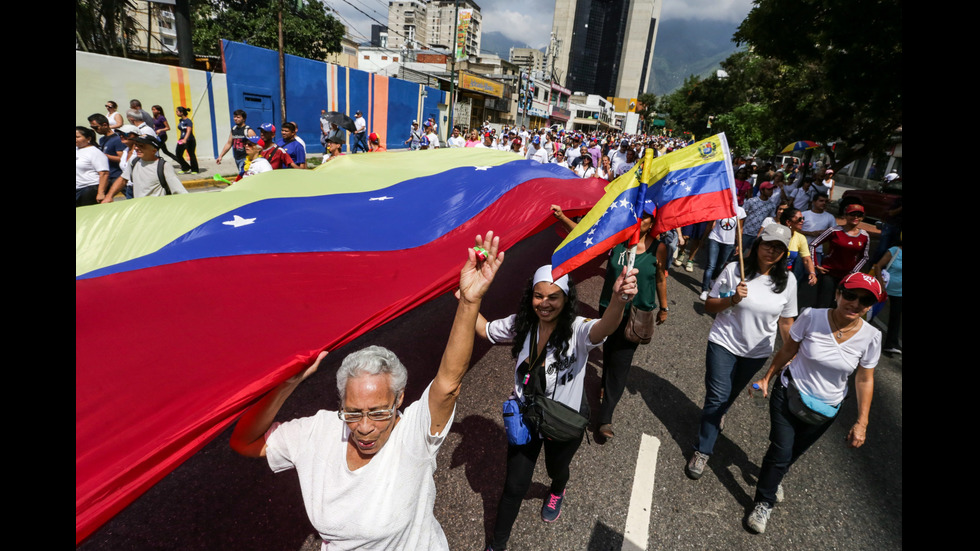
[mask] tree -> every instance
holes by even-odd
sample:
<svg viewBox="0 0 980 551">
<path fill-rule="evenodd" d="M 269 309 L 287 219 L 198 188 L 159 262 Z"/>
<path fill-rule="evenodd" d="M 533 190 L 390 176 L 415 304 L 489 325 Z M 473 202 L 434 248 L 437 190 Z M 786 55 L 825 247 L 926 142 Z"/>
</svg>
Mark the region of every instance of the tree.
<svg viewBox="0 0 980 551">
<path fill-rule="evenodd" d="M 125 55 L 133 43 L 138 28 L 136 19 L 130 14 L 136 12 L 132 0 L 76 0 L 76 39 L 79 47 L 85 51 L 103 53 L 107 55 Z"/>
<path fill-rule="evenodd" d="M 193 41 L 196 54 L 219 55 L 221 39 L 233 40 L 268 49 L 278 50 L 278 16 L 280 4 L 279 0 L 202 0 L 193 5 Z M 299 2 L 294 1 L 283 3 L 283 26 L 284 48 L 286 53 L 311 59 L 323 59 L 326 54 L 341 51 L 341 41 L 346 31 L 344 25 L 327 13 L 321 0 L 306 0 Z"/>
<path fill-rule="evenodd" d="M 832 157 L 835 169 L 883 148 L 892 134 L 902 125 L 902 0 L 754 0 L 754 7 L 735 33 L 736 42 L 749 45 L 754 53 L 777 62 L 781 85 L 772 91 L 768 101 L 772 116 L 789 124 L 795 135 L 786 140 L 808 139 L 826 143 L 843 142 Z"/>
</svg>

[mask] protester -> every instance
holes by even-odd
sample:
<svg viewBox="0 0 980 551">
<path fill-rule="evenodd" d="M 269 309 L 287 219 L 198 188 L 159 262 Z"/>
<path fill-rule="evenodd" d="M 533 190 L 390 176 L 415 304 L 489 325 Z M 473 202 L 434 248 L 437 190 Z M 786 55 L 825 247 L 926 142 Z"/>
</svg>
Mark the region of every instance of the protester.
<svg viewBox="0 0 980 551">
<path fill-rule="evenodd" d="M 516 361 L 514 386 L 511 398 L 522 403 L 544 403 L 543 396 L 566 406 L 570 415 L 586 420 L 577 436 L 569 435 L 560 440 L 542 435 L 540 431 L 548 429 L 543 424 L 529 430 L 523 443 L 515 443 L 508 446 L 505 486 L 498 508 L 492 539 L 487 549 L 505 549 L 522 502 L 530 487 L 533 471 L 542 447 L 545 451 L 545 461 L 551 481 L 550 492 L 542 507 L 542 520 L 553 523 L 559 518 L 569 476 L 570 463 L 581 442 L 588 416 L 588 405 L 584 397 L 584 382 L 589 351 L 599 345 L 620 325 L 626 303 L 637 293 L 636 270 L 629 274 L 624 269 L 613 286 L 611 303 L 599 320 L 590 320 L 576 315 L 576 294 L 567 274 L 556 281 L 551 276 L 552 265 L 540 267 L 528 282 L 517 314 L 490 322 L 481 315 L 476 322 L 476 333 L 494 344 L 512 343 L 511 352 Z"/>
<path fill-rule="evenodd" d="M 815 268 L 820 275 L 818 284 L 816 306 L 824 308 L 832 306 L 835 290 L 842 279 L 850 273 L 859 272 L 868 259 L 870 247 L 870 235 L 859 226 L 864 216 L 864 206 L 858 203 L 853 203 L 845 207 L 845 222 L 843 226 L 836 225 L 821 234 L 810 245 L 811 256 L 826 242 L 826 250 L 822 260 Z"/>
<path fill-rule="evenodd" d="M 451 148 L 461 148 L 466 146 L 466 140 L 460 135 L 460 131 L 459 127 L 454 127 L 452 133 L 451 137 L 447 139 L 448 146 Z"/>
<path fill-rule="evenodd" d="M 300 168 L 292 157 L 282 148 L 277 145 L 274 138 L 277 127 L 271 123 L 264 123 L 259 127 L 262 138 L 259 143 L 263 146 L 261 154 L 270 164 L 274 170 L 289 168 L 298 169 Z"/>
<path fill-rule="evenodd" d="M 124 117 L 118 111 L 118 104 L 114 101 L 110 100 L 106 102 L 105 107 L 107 111 L 106 116 L 109 122 L 110 128 L 114 131 L 125 123 Z"/>
<path fill-rule="evenodd" d="M 449 550 L 448 541 L 433 513 L 436 489 L 433 477 L 438 451 L 452 428 L 456 402 L 473 353 L 474 329 L 482 300 L 505 256 L 499 249 L 499 239 L 488 231 L 485 241 L 477 235 L 476 246 L 487 248 L 487 257 L 480 259 L 471 248 L 459 278 L 459 302 L 449 339 L 436 375 L 421 396 L 401 413 L 397 411 L 403 402 L 409 371 L 392 352 L 376 345 L 346 356 L 336 376 L 341 408 L 338 412 L 321 410 L 313 416 L 273 425 L 276 414 L 294 389 L 316 371 L 327 353 L 322 351 L 312 365 L 279 385 L 243 414 L 232 433 L 231 447 L 247 457 L 266 457 L 271 468 L 277 472 L 295 468 L 309 518 L 326 547 L 376 549 Z"/>
<path fill-rule="evenodd" d="M 343 140 L 341 136 L 337 134 L 331 134 L 328 138 L 326 154 L 322 161 L 324 164 L 339 157 L 345 155 L 342 151 Z"/>
<path fill-rule="evenodd" d="M 373 132 L 369 135 L 368 139 L 370 150 L 370 152 L 385 152 L 386 148 L 382 145 L 381 145 L 379 136 Z"/>
<path fill-rule="evenodd" d="M 694 480 L 701 477 L 722 428 L 723 418 L 740 393 L 762 367 L 772 353 L 777 330 L 785 343 L 797 312 L 796 281 L 787 271 L 784 263 L 792 230 L 784 226 L 772 224 L 764 229 L 744 260 L 744 278 L 738 262 L 730 262 L 715 281 L 705 304 L 705 311 L 716 316 L 709 334 L 706 355 L 705 397 L 695 449 L 685 468 L 686 475 Z"/>
<path fill-rule="evenodd" d="M 234 125 L 231 130 L 229 137 L 219 156 L 215 160 L 216 164 L 220 165 L 222 157 L 231 149 L 239 174 L 243 173 L 246 155 L 245 151 L 247 138 L 255 137 L 256 133 L 246 123 L 247 115 L 244 110 L 238 109 L 233 112 Z"/>
<path fill-rule="evenodd" d="M 281 138 L 276 142 L 277 146 L 285 152 L 294 162 L 296 168 L 303 169 L 307 168 L 306 150 L 305 145 L 298 140 L 297 132 L 298 128 L 294 122 L 286 122 L 282 124 L 281 133 Z"/>
<path fill-rule="evenodd" d="M 176 151 L 176 156 L 181 168 L 180 174 L 197 174 L 200 172 L 196 155 L 196 139 L 193 132 L 193 121 L 189 118 L 190 110 L 182 106 L 177 106 L 176 113 L 180 120 L 178 127 L 180 134 Z M 185 161 L 183 156 L 186 151 L 189 162 Z"/>
<path fill-rule="evenodd" d="M 236 180 L 237 181 L 253 175 L 274 170 L 271 164 L 266 158 L 262 157 L 262 147 L 259 143 L 261 138 L 254 136 L 245 137 L 245 151 L 246 155 L 243 161 L 243 169 Z"/>
<path fill-rule="evenodd" d="M 575 170 L 576 174 L 582 178 L 591 178 L 596 176 L 596 169 L 592 165 L 592 158 L 590 154 L 587 154 L 580 156 L 581 161 Z"/>
<path fill-rule="evenodd" d="M 175 161 L 179 163 L 180 159 L 173 153 L 169 151 L 166 145 L 168 137 L 167 133 L 171 130 L 169 123 L 164 115 L 162 106 L 154 104 L 151 108 L 151 114 L 154 120 L 153 129 L 161 145 L 160 151 Z"/>
<path fill-rule="evenodd" d="M 886 336 L 884 340 L 883 351 L 890 354 L 902 355 L 902 348 L 900 342 L 902 318 L 902 264 L 903 246 L 900 234 L 897 245 L 889 249 L 876 265 L 876 274 L 880 283 L 887 293 L 889 306 L 889 313 Z"/>
<path fill-rule="evenodd" d="M 865 274 L 853 273 L 843 279 L 836 292 L 836 307 L 832 309 L 807 309 L 801 312 L 782 347 L 776 354 L 766 375 L 756 383 L 770 400 L 770 445 L 763 460 L 754 498 L 754 507 L 747 520 L 748 528 L 757 533 L 765 532 L 774 505 L 782 499 L 783 493 L 781 482 L 791 466 L 831 427 L 848 392 L 848 377 L 856 370 L 854 385 L 857 397 L 857 419 L 846 437 L 848 447 L 859 448 L 865 443 L 874 383 L 874 369 L 878 363 L 881 349 L 881 332 L 861 319 L 884 295 L 877 279 Z"/>
<path fill-rule="evenodd" d="M 90 128 L 76 125 L 76 207 L 92 205 L 97 204 L 97 200 L 100 190 L 105 190 L 108 184 L 109 172 L 109 163 L 107 157 L 96 145 L 96 133 Z"/>
<path fill-rule="evenodd" d="M 133 191 L 133 198 L 154 197 L 161 197 L 174 194 L 186 194 L 187 192 L 178 178 L 172 166 L 159 157 L 158 152 L 161 143 L 153 136 L 147 136 L 141 134 L 132 140 L 138 155 L 122 167 L 122 174 L 107 194 L 103 202 L 111 202 L 116 194 L 121 190 L 123 185 L 132 185 Z"/>
<path fill-rule="evenodd" d="M 714 279 L 727 263 L 736 246 L 737 233 L 740 229 L 742 219 L 747 216 L 742 206 L 737 206 L 736 216 L 708 223 L 706 229 L 708 233 L 707 242 L 707 260 L 702 282 L 702 291 L 700 297 L 702 301 L 707 300 L 709 292 L 712 287 Z"/>
<path fill-rule="evenodd" d="M 804 222 L 804 218 L 801 212 L 796 208 L 786 207 L 779 216 L 780 223 L 794 231 L 789 246 L 787 266 L 797 279 L 798 289 L 802 286 L 804 276 L 809 286 L 815 286 L 818 280 L 816 274 L 812 254 L 804 236 L 799 232 Z"/>
</svg>

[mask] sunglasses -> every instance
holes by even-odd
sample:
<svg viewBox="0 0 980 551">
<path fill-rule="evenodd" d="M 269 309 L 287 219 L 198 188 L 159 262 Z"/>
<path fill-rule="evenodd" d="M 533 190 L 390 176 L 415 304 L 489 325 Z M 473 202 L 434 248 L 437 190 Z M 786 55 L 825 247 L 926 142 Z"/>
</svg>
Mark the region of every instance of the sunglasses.
<svg viewBox="0 0 980 551">
<path fill-rule="evenodd" d="M 850 301 L 859 301 L 860 305 L 866 308 L 875 305 L 877 302 L 876 298 L 870 294 L 860 294 L 854 291 L 842 287 L 839 291 L 843 300 Z"/>
<path fill-rule="evenodd" d="M 854 211 L 852 212 L 846 213 L 846 216 L 849 216 L 859 218 L 863 218 L 865 214 L 859 211 Z"/>
</svg>

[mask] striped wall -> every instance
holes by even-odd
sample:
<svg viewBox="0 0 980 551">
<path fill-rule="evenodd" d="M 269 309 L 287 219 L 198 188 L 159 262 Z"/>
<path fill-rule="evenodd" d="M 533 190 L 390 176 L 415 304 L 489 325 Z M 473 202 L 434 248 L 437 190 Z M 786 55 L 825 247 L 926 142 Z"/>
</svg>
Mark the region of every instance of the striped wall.
<svg viewBox="0 0 980 551">
<path fill-rule="evenodd" d="M 130 99 L 139 99 L 147 111 L 154 104 L 160 104 L 173 130 L 168 141 L 175 147 L 177 119 L 174 111 L 178 105 L 190 108 L 198 144 L 197 155 L 200 159 L 215 158 L 225 144 L 232 124 L 232 111 L 243 108 L 248 114 L 247 123 L 254 128 L 267 121 L 282 127 L 277 52 L 223 40 L 222 57 L 225 73 L 215 73 L 76 51 L 76 125 L 88 126 L 87 117 L 93 113 L 105 113 L 103 106 L 107 100 L 116 101 L 124 113 Z M 392 149 L 404 148 L 413 119 L 421 121 L 431 116 L 439 122 L 440 134 L 444 135 L 447 93 L 431 87 L 317 61 L 286 55 L 285 59 L 287 120 L 295 122 L 309 152 L 321 153 L 319 122 L 320 109 L 345 112 L 352 117 L 358 109 L 362 110 L 370 132 L 376 132 L 386 146 Z"/>
</svg>

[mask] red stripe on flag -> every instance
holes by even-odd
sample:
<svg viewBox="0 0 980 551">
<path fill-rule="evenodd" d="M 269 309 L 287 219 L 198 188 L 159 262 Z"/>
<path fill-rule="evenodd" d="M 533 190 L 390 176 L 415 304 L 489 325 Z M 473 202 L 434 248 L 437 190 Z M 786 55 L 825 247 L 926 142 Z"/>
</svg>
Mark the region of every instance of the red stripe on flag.
<svg viewBox="0 0 980 551">
<path fill-rule="evenodd" d="M 559 278 L 585 264 L 600 254 L 609 251 L 618 244 L 628 239 L 638 226 L 638 224 L 624 229 L 608 238 L 588 248 L 552 269 L 552 275 L 553 279 Z"/>
<path fill-rule="evenodd" d="M 730 189 L 725 189 L 719 191 L 680 198 L 659 207 L 652 232 L 658 234 L 677 228 L 705 221 L 712 221 L 735 216 L 735 212 Z"/>
</svg>

